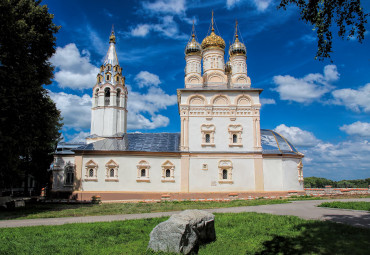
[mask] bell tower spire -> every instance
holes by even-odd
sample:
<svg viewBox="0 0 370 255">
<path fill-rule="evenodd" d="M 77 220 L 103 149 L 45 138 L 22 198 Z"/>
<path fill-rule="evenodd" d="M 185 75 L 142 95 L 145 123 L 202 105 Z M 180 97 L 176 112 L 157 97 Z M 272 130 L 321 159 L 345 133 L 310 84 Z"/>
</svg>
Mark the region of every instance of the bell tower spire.
<svg viewBox="0 0 370 255">
<path fill-rule="evenodd" d="M 115 46 L 116 44 L 116 38 L 113 25 L 109 39 L 109 47 L 103 63 L 97 76 L 97 82 L 93 89 L 92 115 L 91 126 L 91 134 L 95 137 L 121 137 L 127 131 L 127 89 L 125 86 L 125 78 L 122 74 L 122 69 L 119 63 Z"/>
</svg>

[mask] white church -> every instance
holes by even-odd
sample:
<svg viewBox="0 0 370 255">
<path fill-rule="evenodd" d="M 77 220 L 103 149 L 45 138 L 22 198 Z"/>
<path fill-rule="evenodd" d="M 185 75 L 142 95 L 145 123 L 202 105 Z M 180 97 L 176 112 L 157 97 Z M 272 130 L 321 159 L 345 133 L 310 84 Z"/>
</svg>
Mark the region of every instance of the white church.
<svg viewBox="0 0 370 255">
<path fill-rule="evenodd" d="M 229 49 L 229 59 L 225 64 L 225 41 L 215 33 L 212 16 L 211 32 L 201 43 L 197 42 L 194 31 L 185 49 L 185 87 L 177 90 L 179 115 L 181 120 L 181 133 L 127 133 L 127 106 L 130 102 L 122 70 L 117 57 L 114 31 L 110 35 L 108 52 L 97 76 L 97 81 L 92 91 L 93 95 L 91 114 L 91 135 L 87 137 L 85 144 L 60 144 L 55 154 L 52 172 L 52 192 L 56 194 L 64 194 L 80 200 L 88 200 L 95 195 L 101 196 L 102 200 L 198 199 L 222 199 L 232 197 L 242 198 L 273 195 L 302 194 L 303 190 L 302 154 L 285 138 L 272 130 L 260 129 L 260 97 L 261 89 L 251 87 L 251 81 L 247 73 L 246 56 L 246 47 L 240 40 L 236 25 L 234 40 Z"/>
</svg>

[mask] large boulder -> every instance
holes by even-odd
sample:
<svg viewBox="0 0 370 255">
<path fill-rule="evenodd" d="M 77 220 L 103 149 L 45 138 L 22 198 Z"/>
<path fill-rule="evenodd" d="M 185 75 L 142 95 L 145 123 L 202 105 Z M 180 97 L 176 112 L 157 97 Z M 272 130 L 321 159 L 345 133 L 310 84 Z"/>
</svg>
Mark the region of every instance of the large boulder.
<svg viewBox="0 0 370 255">
<path fill-rule="evenodd" d="M 199 249 L 199 245 L 205 244 L 216 240 L 216 235 L 214 225 L 214 215 L 208 212 L 200 210 L 186 210 L 178 214 L 172 215 L 168 220 L 157 225 L 150 234 L 150 240 L 147 248 L 157 251 L 180 253 L 186 254 L 197 253 Z"/>
</svg>

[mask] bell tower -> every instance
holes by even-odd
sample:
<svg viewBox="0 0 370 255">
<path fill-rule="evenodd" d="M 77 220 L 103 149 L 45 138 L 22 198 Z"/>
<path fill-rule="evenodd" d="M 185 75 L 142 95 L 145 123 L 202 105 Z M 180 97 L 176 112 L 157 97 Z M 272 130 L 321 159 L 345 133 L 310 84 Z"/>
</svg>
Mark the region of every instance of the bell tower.
<svg viewBox="0 0 370 255">
<path fill-rule="evenodd" d="M 125 86 L 125 78 L 122 74 L 122 69 L 119 64 L 115 46 L 116 42 L 116 38 L 113 29 L 109 38 L 109 47 L 102 66 L 100 68 L 97 78 L 96 84 L 93 89 L 91 131 L 92 139 L 108 137 L 121 137 L 127 131 L 127 89 Z"/>
</svg>

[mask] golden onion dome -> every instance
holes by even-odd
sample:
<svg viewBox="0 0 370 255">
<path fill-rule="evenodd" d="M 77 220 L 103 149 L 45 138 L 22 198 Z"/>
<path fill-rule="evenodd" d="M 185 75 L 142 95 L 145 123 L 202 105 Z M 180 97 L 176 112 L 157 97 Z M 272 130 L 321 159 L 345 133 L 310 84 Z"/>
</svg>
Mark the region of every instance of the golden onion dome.
<svg viewBox="0 0 370 255">
<path fill-rule="evenodd" d="M 194 33 L 192 36 L 192 40 L 188 42 L 187 46 L 186 44 L 185 52 L 186 56 L 188 54 L 195 54 L 200 55 L 201 53 L 201 45 L 196 41 Z"/>
<path fill-rule="evenodd" d="M 113 29 L 109 38 L 109 42 L 112 43 L 116 43 L 116 39 Z"/>
<path fill-rule="evenodd" d="M 236 38 L 233 44 L 230 46 L 229 51 L 230 56 L 234 55 L 235 54 L 241 54 L 245 55 L 246 53 L 246 48 L 244 44 L 239 41 L 238 36 L 237 34 L 236 37 Z"/>
<path fill-rule="evenodd" d="M 214 33 L 214 29 L 212 27 L 212 31 L 210 35 L 205 38 L 204 39 L 201 45 L 202 49 L 207 49 L 205 48 L 214 47 L 221 48 L 223 51 L 225 48 L 225 41 L 219 36 Z"/>
</svg>

